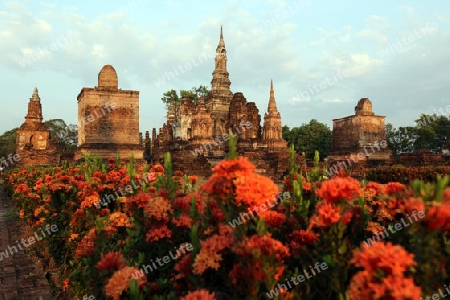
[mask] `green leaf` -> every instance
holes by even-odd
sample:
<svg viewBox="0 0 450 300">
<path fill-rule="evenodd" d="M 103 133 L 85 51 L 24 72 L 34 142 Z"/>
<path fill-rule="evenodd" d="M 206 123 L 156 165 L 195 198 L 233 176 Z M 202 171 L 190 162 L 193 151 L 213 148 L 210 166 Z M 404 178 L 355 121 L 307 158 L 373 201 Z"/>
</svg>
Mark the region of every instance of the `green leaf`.
<svg viewBox="0 0 450 300">
<path fill-rule="evenodd" d="M 344 241 L 341 245 L 338 250 L 338 253 L 342 255 L 346 253 L 348 248 L 347 247 L 347 243 L 345 241 L 344 239 Z"/>
<path fill-rule="evenodd" d="M 334 259 L 330 256 L 332 255 L 326 254 L 328 255 L 323 256 L 322 260 L 328 265 L 332 267 L 336 266 L 335 265 Z"/>
</svg>

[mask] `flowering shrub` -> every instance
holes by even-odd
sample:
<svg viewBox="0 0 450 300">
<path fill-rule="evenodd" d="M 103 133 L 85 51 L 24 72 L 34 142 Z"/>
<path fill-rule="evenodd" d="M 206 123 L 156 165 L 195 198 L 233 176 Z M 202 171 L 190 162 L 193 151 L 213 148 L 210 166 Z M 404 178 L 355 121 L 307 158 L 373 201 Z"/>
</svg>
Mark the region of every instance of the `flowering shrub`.
<svg viewBox="0 0 450 300">
<path fill-rule="evenodd" d="M 98 159 L 88 157 L 82 165 L 50 168 L 32 168 L 12 171 L 5 176 L 5 189 L 16 202 L 21 217 L 32 228 L 55 224 L 61 229 L 46 240 L 51 253 L 60 266 L 61 288 L 69 295 L 93 295 L 98 299 L 296 299 L 418 299 L 422 295 L 432 294 L 449 282 L 450 226 L 450 193 L 448 177 L 440 178 L 433 184 L 415 181 L 409 186 L 396 182 L 382 184 L 375 182 L 359 182 L 344 173 L 325 181 L 318 167 L 303 176 L 295 164 L 291 152 L 291 170 L 280 190 L 269 178 L 255 173 L 256 168 L 245 157 L 236 157 L 231 138 L 231 156 L 217 165 L 212 176 L 201 186 L 196 185 L 199 177 L 172 170 L 169 154 L 165 154 L 165 164 L 135 168 L 132 160 L 127 164 L 111 157 L 106 165 Z M 323 267 L 319 273 L 312 268 L 320 263 Z M 281 200 L 280 195 L 289 195 Z"/>
<path fill-rule="evenodd" d="M 412 181 L 418 179 L 431 182 L 431 181 L 435 181 L 438 175 L 442 176 L 450 174 L 450 167 L 446 166 L 437 166 L 415 167 L 400 167 L 394 166 L 392 167 L 382 167 L 370 169 L 367 174 L 367 179 L 371 181 L 381 182 L 379 183 L 398 182 L 408 184 Z"/>
</svg>

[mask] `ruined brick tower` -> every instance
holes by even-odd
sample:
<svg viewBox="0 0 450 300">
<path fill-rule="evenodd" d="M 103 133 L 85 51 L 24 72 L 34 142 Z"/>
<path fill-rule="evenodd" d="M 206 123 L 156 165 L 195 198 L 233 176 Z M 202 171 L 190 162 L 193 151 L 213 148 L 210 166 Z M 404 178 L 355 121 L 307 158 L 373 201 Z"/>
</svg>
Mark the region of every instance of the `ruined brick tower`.
<svg viewBox="0 0 450 300">
<path fill-rule="evenodd" d="M 210 176 L 212 172 L 211 168 L 221 161 L 228 153 L 228 143 L 229 133 L 233 133 L 237 139 L 237 154 L 247 157 L 256 167 L 257 172 L 268 176 L 275 180 L 279 180 L 289 169 L 289 150 L 286 142 L 282 138 L 281 116 L 277 109 L 272 82 L 271 86 L 268 110 L 264 118 L 264 130 L 261 126 L 261 116 L 255 103 L 247 100 L 242 92 L 231 93 L 229 75 L 227 68 L 227 55 L 221 26 L 219 44 L 216 49 L 215 66 L 211 83 L 211 90 L 206 97 L 197 99 L 195 103 L 190 98 L 182 98 L 178 105 L 171 104 L 168 108 L 167 121 L 159 130 L 159 135 L 153 128 L 152 146 L 154 150 L 152 158 L 156 161 L 162 161 L 164 152 L 169 151 L 172 156 L 172 163 L 174 168 L 192 174 L 203 176 Z M 296 154 L 296 162 L 302 164 L 302 158 Z"/>
<path fill-rule="evenodd" d="M 372 102 L 367 98 L 361 98 L 355 108 L 355 114 L 353 115 L 338 119 L 333 119 L 333 127 L 332 148 L 327 159 L 331 162 L 347 161 L 350 157 L 360 157 L 357 159 L 365 164 L 358 164 L 359 167 L 364 166 L 375 166 L 389 163 L 392 153 L 387 147 L 385 128 L 385 116 L 375 115 L 372 110 Z"/>
<path fill-rule="evenodd" d="M 204 101 L 206 109 L 211 112 L 212 124 L 212 137 L 220 136 L 228 132 L 228 126 L 227 122 L 230 104 L 233 97 L 233 94 L 230 89 L 231 83 L 229 79 L 229 74 L 227 70 L 227 57 L 225 45 L 223 37 L 222 27 L 221 26 L 219 43 L 216 49 L 215 64 L 215 68 L 212 74 L 213 78 L 211 82 L 211 90 L 207 96 L 206 96 Z"/>
<path fill-rule="evenodd" d="M 263 133 L 263 143 L 267 144 L 268 151 L 273 152 L 277 152 L 287 148 L 287 143 L 282 137 L 282 133 L 281 116 L 277 109 L 276 101 L 275 101 L 273 85 L 273 81 L 271 79 L 270 95 L 267 112 L 264 116 Z"/>
<path fill-rule="evenodd" d="M 25 117 L 25 121 L 16 132 L 16 152 L 21 158 L 19 164 L 23 166 L 35 165 L 39 166 L 50 165 L 57 165 L 59 162 L 59 157 L 56 142 L 51 139 L 50 132 L 43 123 L 42 108 L 37 88 L 35 87 L 31 98 L 28 104 L 28 111 Z"/>
<path fill-rule="evenodd" d="M 78 105 L 78 149 L 75 155 L 75 160 L 79 160 L 83 158 L 83 154 L 89 154 L 105 158 L 114 157 L 118 154 L 123 159 L 129 159 L 132 154 L 135 159 L 143 159 L 143 148 L 140 141 L 139 124 L 139 91 L 122 90 L 118 88 L 118 78 L 115 69 L 110 65 L 105 65 L 98 74 L 98 85 L 94 88 L 83 88 L 77 97 Z"/>
</svg>

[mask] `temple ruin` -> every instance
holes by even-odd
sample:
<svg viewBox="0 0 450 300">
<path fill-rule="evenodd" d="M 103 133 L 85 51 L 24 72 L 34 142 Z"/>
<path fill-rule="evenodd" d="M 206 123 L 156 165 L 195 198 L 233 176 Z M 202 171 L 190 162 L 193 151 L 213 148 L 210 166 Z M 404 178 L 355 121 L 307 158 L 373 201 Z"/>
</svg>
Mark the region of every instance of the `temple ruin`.
<svg viewBox="0 0 450 300">
<path fill-rule="evenodd" d="M 59 164 L 59 156 L 56 142 L 52 139 L 49 131 L 43 122 L 42 109 L 40 98 L 38 94 L 38 90 L 35 86 L 32 96 L 29 101 L 28 106 L 28 111 L 25 117 L 25 121 L 16 132 L 16 154 L 20 156 L 20 160 L 18 161 L 18 165 L 25 166 L 46 166 Z"/>
<path fill-rule="evenodd" d="M 387 147 L 385 128 L 385 116 L 379 116 L 374 114 L 372 110 L 372 102 L 367 98 L 361 98 L 355 108 L 355 114 L 353 115 L 338 119 L 333 119 L 333 125 L 332 148 L 327 158 L 329 163 L 345 162 L 346 161 L 357 168 L 366 167 L 371 167 L 390 164 L 392 153 Z"/>
<path fill-rule="evenodd" d="M 156 135 L 156 128 L 153 129 L 151 145 L 153 159 L 161 160 L 164 152 L 171 152 L 174 166 L 177 169 L 195 174 L 208 176 L 211 172 L 211 168 L 228 154 L 228 136 L 231 132 L 237 139 L 238 154 L 245 156 L 256 165 L 259 172 L 278 180 L 289 168 L 289 153 L 287 143 L 282 137 L 282 130 L 281 115 L 277 108 L 272 80 L 270 84 L 270 93 L 267 111 L 264 116 L 263 126 L 261 127 L 261 116 L 255 102 L 248 102 L 241 92 L 233 93 L 230 88 L 231 83 L 227 69 L 227 53 L 221 27 L 219 43 L 216 49 L 215 68 L 212 73 L 211 90 L 206 97 L 200 98 L 195 102 L 189 98 L 182 98 L 179 104 L 171 103 L 168 108 L 167 120 Z M 297 155 L 297 159 L 300 163 L 302 158 Z M 145 133 L 149 140 L 149 132 Z"/>
<path fill-rule="evenodd" d="M 98 86 L 91 88 L 84 87 L 79 94 L 77 98 L 78 104 L 78 148 L 75 154 L 75 160 L 82 160 L 84 155 L 88 155 L 97 156 L 105 159 L 119 155 L 123 159 L 127 160 L 132 156 L 137 160 L 143 160 L 143 149 L 139 129 L 139 91 L 123 90 L 118 88 L 118 78 L 115 69 L 110 65 L 104 65 L 98 75 Z"/>
</svg>

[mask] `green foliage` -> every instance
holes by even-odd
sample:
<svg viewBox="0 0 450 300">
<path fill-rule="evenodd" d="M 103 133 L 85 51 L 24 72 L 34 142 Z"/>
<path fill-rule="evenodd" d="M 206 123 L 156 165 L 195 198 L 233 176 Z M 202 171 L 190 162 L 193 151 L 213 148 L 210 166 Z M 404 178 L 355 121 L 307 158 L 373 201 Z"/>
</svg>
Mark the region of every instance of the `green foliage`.
<svg viewBox="0 0 450 300">
<path fill-rule="evenodd" d="M 445 149 L 449 148 L 448 144 L 450 135 L 450 119 L 444 116 L 420 114 L 422 115 L 415 121 L 417 126 L 413 127 L 409 126 L 405 127 L 394 128 L 390 123 L 386 124 L 385 129 L 388 146 L 397 156 L 401 153 L 415 152 L 421 150 L 426 150 L 434 153 L 438 153 Z"/>
<path fill-rule="evenodd" d="M 236 159 L 238 158 L 237 151 L 237 138 L 231 133 L 229 133 L 229 154 L 228 159 Z"/>
<path fill-rule="evenodd" d="M 43 122 L 47 128 L 50 132 L 51 138 L 57 142 L 58 148 L 60 154 L 68 153 L 72 153 L 76 150 L 78 138 L 78 130 L 77 125 L 73 124 L 67 125 L 64 120 L 60 119 L 53 119 Z"/>
<path fill-rule="evenodd" d="M 168 108 L 172 102 L 175 106 L 177 106 L 180 100 L 180 98 L 177 93 L 177 92 L 173 89 L 164 93 L 162 98 L 160 99 L 166 104 L 166 108 Z"/>
<path fill-rule="evenodd" d="M 418 120 L 416 120 L 417 126 L 416 133 L 417 131 L 417 137 L 414 142 L 414 146 L 416 150 L 425 149 L 435 153 L 439 152 L 447 146 L 447 142 L 450 135 L 450 119 L 444 116 L 437 116 L 436 114 L 428 115 L 422 114 Z"/>
<path fill-rule="evenodd" d="M 164 93 L 162 98 L 160 99 L 166 104 L 166 108 L 170 108 L 169 107 L 172 103 L 177 111 L 177 109 L 179 104 L 182 98 L 186 97 L 191 99 L 196 103 L 197 98 L 205 97 L 209 92 L 209 91 L 206 86 L 201 85 L 198 87 L 194 87 L 193 86 L 191 90 L 180 90 L 180 91 L 179 95 L 176 90 L 173 89 L 168 91 Z"/>
<path fill-rule="evenodd" d="M 3 157 L 7 157 L 10 154 L 15 154 L 16 152 L 16 130 L 19 128 L 14 128 L 14 129 L 4 132 L 0 137 L 0 161 L 1 161 Z"/>
<path fill-rule="evenodd" d="M 388 144 L 388 148 L 391 149 L 396 156 L 403 152 L 407 152 L 406 153 L 415 151 L 414 142 L 416 140 L 417 136 L 416 128 L 412 127 L 400 127 L 397 129 L 392 126 L 393 125 L 389 123 L 385 125 L 386 139 Z"/>
<path fill-rule="evenodd" d="M 332 132 L 330 128 L 314 119 L 313 119 L 307 124 L 303 124 L 299 127 L 295 127 L 290 130 L 288 126 L 284 126 L 282 129 L 282 137 L 291 145 L 293 144 L 296 152 L 300 154 L 305 153 L 307 158 L 314 159 L 316 150 L 319 151 L 319 155 L 323 158 L 326 157 L 332 146 Z"/>
</svg>

